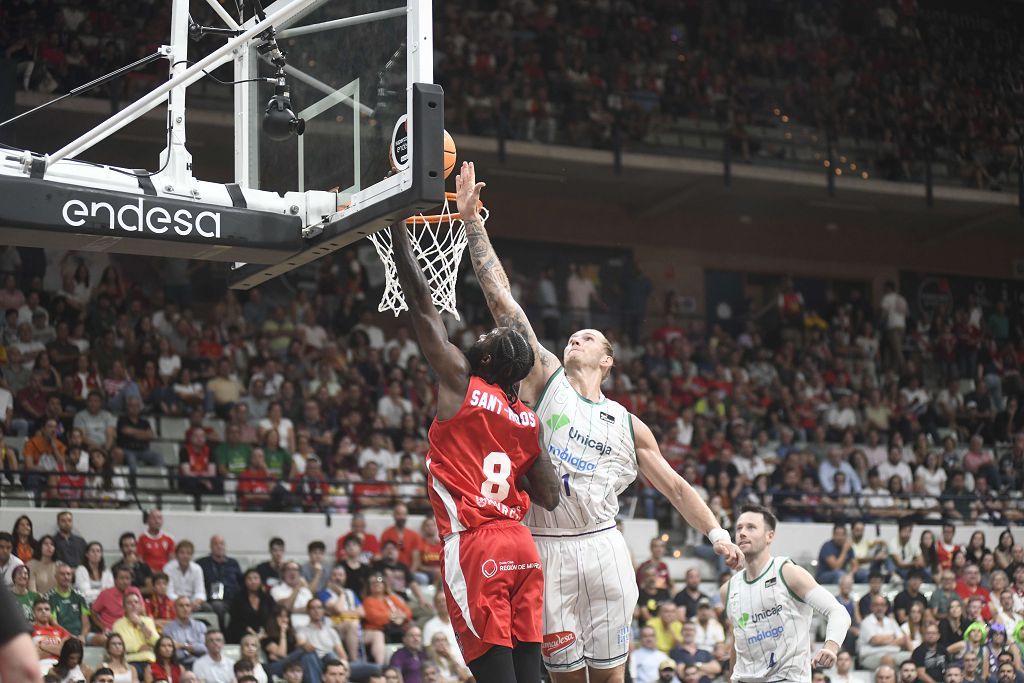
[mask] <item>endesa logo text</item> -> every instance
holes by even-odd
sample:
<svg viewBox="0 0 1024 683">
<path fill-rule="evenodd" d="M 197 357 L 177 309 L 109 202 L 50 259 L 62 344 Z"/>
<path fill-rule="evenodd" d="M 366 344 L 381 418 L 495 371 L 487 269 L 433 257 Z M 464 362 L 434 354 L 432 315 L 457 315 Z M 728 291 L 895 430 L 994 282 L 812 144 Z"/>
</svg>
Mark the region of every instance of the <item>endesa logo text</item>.
<svg viewBox="0 0 1024 683">
<path fill-rule="evenodd" d="M 150 232 L 157 235 L 162 235 L 170 230 L 183 237 L 194 233 L 203 238 L 216 239 L 221 237 L 221 213 L 204 210 L 195 214 L 187 209 L 179 209 L 172 212 L 160 206 L 146 206 L 142 197 L 135 202 L 119 206 L 106 202 L 94 202 L 88 203 L 78 200 L 70 200 L 63 205 L 62 217 L 67 226 L 80 227 L 87 224 L 94 226 L 99 221 L 105 222 L 110 230 L 119 229 L 128 232 Z"/>
</svg>

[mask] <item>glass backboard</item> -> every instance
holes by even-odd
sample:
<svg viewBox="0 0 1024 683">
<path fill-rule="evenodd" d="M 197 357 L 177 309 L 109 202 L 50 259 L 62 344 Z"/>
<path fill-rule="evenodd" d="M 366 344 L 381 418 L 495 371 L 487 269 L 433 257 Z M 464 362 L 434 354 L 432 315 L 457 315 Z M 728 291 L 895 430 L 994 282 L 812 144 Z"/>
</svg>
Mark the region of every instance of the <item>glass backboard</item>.
<svg viewBox="0 0 1024 683">
<path fill-rule="evenodd" d="M 430 4 L 411 0 L 325 0 L 314 2 L 276 30 L 278 43 L 288 59 L 285 73 L 295 114 L 305 122 L 305 134 L 277 142 L 256 131 L 251 137 L 252 186 L 278 192 L 320 190 L 336 190 L 342 193 L 338 203 L 371 203 L 399 190 L 403 182 L 393 176 L 389 153 L 396 126 L 409 114 L 411 82 L 432 83 L 430 24 Z M 278 70 L 254 44 L 249 55 L 258 76 L 271 78 Z M 251 120 L 258 126 L 272 91 L 269 85 L 259 85 L 259 94 L 251 103 Z"/>
</svg>

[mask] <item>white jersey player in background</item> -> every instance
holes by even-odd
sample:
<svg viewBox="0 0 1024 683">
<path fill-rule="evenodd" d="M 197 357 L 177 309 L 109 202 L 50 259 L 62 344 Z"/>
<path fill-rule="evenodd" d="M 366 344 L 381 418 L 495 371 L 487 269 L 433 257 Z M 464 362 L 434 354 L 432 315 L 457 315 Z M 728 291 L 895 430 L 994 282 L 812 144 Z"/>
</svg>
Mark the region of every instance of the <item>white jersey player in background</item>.
<svg viewBox="0 0 1024 683">
<path fill-rule="evenodd" d="M 765 507 L 748 505 L 743 507 L 736 523 L 736 540 L 746 559 L 746 570 L 733 575 L 721 588 L 721 598 L 733 630 L 732 683 L 767 683 L 792 682 L 809 683 L 812 679 L 811 667 L 830 668 L 836 663 L 837 654 L 851 624 L 851 619 L 845 608 L 804 569 L 785 557 L 772 557 L 770 549 L 778 522 L 773 513 Z M 812 615 L 815 610 L 826 617 L 826 640 L 823 647 L 811 658 Z"/>
<path fill-rule="evenodd" d="M 535 351 L 535 366 L 519 387 L 520 399 L 535 410 L 542 423 L 542 447 L 552 460 L 562 484 L 559 508 L 552 513 L 531 509 L 525 519 L 536 541 L 544 572 L 545 588 L 543 657 L 555 683 L 621 683 L 631 640 L 631 618 L 639 593 L 625 540 L 615 527 L 619 494 L 636 479 L 638 471 L 673 504 L 690 525 L 707 535 L 719 555 L 734 569 L 742 565 L 742 555 L 698 493 L 667 464 L 649 427 L 601 392 L 601 385 L 614 364 L 611 345 L 600 331 L 583 329 L 571 335 L 563 355 L 563 363 L 540 345 L 520 305 L 512 297 L 508 279 L 492 247 L 477 212 L 483 183 L 476 183 L 474 165 L 464 163 L 456 180 L 458 208 L 465 222 L 472 263 L 495 322 L 521 331 Z"/>
</svg>

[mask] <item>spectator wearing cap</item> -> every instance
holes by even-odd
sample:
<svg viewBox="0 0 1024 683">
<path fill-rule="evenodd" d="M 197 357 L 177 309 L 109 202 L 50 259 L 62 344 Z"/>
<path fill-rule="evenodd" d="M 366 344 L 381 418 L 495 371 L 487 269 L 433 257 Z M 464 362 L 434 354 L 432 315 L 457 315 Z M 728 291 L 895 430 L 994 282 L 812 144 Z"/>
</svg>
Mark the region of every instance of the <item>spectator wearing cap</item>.
<svg viewBox="0 0 1024 683">
<path fill-rule="evenodd" d="M 715 616 L 710 600 L 705 598 L 698 601 L 697 615 L 694 621 L 696 628 L 696 640 L 698 648 L 712 653 L 716 644 L 725 641 L 725 635 L 723 627 Z"/>
<path fill-rule="evenodd" d="M 654 629 L 648 626 L 640 628 L 640 646 L 634 649 L 629 658 L 629 666 L 631 678 L 636 683 L 653 683 L 658 680 L 661 665 L 667 662 L 674 670 L 675 664 L 671 659 L 667 659 L 664 652 L 657 648 L 657 637 Z"/>
<path fill-rule="evenodd" d="M 695 665 L 700 673 L 700 683 L 709 683 L 722 672 L 721 664 L 713 657 L 712 653 L 698 647 L 696 639 L 697 635 L 696 625 L 692 622 L 688 622 L 683 625 L 682 632 L 682 642 L 670 650 L 669 655 L 676 664 L 683 666 Z"/>
<path fill-rule="evenodd" d="M 659 666 L 658 671 L 658 677 L 657 681 L 660 683 L 680 683 L 680 678 L 677 677 L 677 671 L 683 671 L 690 667 L 673 667 L 669 665 L 673 663 L 672 660 L 663 660 Z M 703 676 L 699 680 L 704 681 Z"/>
</svg>

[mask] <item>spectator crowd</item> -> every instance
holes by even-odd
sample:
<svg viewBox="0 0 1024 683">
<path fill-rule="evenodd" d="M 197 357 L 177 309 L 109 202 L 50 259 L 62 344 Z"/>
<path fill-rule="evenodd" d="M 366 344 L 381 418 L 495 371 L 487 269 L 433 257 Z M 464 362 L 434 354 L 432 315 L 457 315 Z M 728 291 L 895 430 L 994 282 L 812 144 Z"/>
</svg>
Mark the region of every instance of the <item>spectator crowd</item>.
<svg viewBox="0 0 1024 683">
<path fill-rule="evenodd" d="M 169 537 L 160 510 L 148 510 L 144 529 L 120 533 L 117 560 L 107 567 L 103 546 L 80 536 L 71 510 L 58 511 L 54 531 L 37 536 L 32 516 L 19 516 L 10 533 L 0 531 L 0 575 L 24 608 L 47 682 L 90 680 L 101 672 L 124 681 L 193 680 L 204 683 L 259 683 L 273 678 L 295 683 L 341 683 L 345 681 L 465 682 L 472 679 L 459 650 L 439 582 L 440 544 L 432 517 L 426 515 L 418 531 L 410 529 L 407 508 L 398 505 L 391 524 L 379 537 L 367 531 L 365 518 L 354 514 L 350 528 L 337 538 L 310 542 L 301 560 L 289 555 L 284 539 L 270 538 L 266 559 L 247 567 L 230 555 L 223 535 L 210 536 L 208 554 L 198 559 L 194 543 Z M 903 683 L 1017 682 L 1024 673 L 1024 547 L 1009 531 L 975 531 L 966 539 L 953 522 L 943 524 L 939 541 L 929 529 L 917 535 L 911 522 L 903 521 L 892 539 L 868 534 L 861 520 L 850 525 L 836 524 L 817 561 L 817 580 L 833 589 L 853 624 L 833 670 L 814 672 L 818 682 L 886 683 L 897 671 Z M 634 565 L 640 590 L 632 624 L 631 679 L 637 683 L 684 681 L 724 682 L 730 680 L 733 631 L 717 590 L 732 575 L 725 570 L 710 590 L 697 568 L 690 568 L 677 586 L 666 562 L 667 542 L 660 536 L 651 540 L 649 557 Z"/>
<path fill-rule="evenodd" d="M 826 137 L 855 140 L 854 160 L 880 178 L 922 181 L 927 158 L 948 168 L 948 175 L 971 187 L 999 189 L 1011 183 L 1019 166 L 1024 88 L 1019 40 L 1024 14 L 1019 4 L 1006 0 L 966 6 L 942 0 L 872 0 L 850 3 L 791 0 L 771 3 L 656 0 L 621 2 L 575 0 L 494 1 L 444 6 L 435 23 L 439 78 L 445 87 L 450 130 L 587 146 L 640 143 L 684 120 L 702 121 L 721 130 L 743 160 L 776 155 L 775 136 L 752 133 L 753 127 L 772 127 L 788 132 L 791 141 L 811 130 L 807 143 L 822 151 Z M 169 5 L 144 3 L 15 0 L 0 7 L 0 47 L 15 66 L 17 88 L 62 93 L 150 53 L 166 41 L 170 26 Z M 164 76 L 154 66 L 106 86 L 115 107 L 146 92 Z M 191 9 L 200 25 L 220 25 L 213 13 L 201 5 Z"/>
<path fill-rule="evenodd" d="M 356 514 L 349 530 L 328 547 L 318 540 L 309 544 L 303 562 L 288 558 L 282 538 L 271 538 L 267 560 L 245 569 L 229 553 L 225 537 L 214 534 L 209 540 L 209 553 L 198 560 L 193 542 L 172 539 L 163 528 L 163 513 L 155 508 L 146 514 L 146 529 L 121 533 L 118 560 L 107 568 L 102 545 L 78 535 L 72 511 L 59 511 L 54 532 L 36 536 L 32 518 L 24 515 L 16 519 L 12 533 L 0 532 L 0 576 L 24 610 L 47 683 L 110 683 L 102 677 L 128 682 L 266 683 L 272 679 L 295 683 L 343 683 L 349 680 L 374 683 L 463 683 L 471 678 L 456 641 L 443 593 L 439 588 L 440 544 L 432 517 L 426 517 L 419 532 L 407 527 L 408 511 L 401 504 L 394 509 L 394 523 L 378 537 L 366 531 L 365 520 Z M 95 651 L 94 670 L 85 660 L 86 647 Z"/>
<path fill-rule="evenodd" d="M 835 524 L 832 538 L 822 546 L 816 568 L 818 581 L 831 587 L 853 623 L 832 670 L 812 672 L 815 683 L 893 683 L 897 676 L 902 683 L 1019 682 L 1024 675 L 1024 547 L 1007 529 L 1000 532 L 996 546 L 989 549 L 985 532 L 975 530 L 964 543 L 954 523 L 943 523 L 939 541 L 929 529 L 915 536 L 912 522 L 903 521 L 892 539 L 866 535 L 863 520 L 849 525 Z M 640 596 L 634 613 L 637 635 L 630 661 L 631 678 L 638 683 L 682 681 L 692 683 L 730 680 L 732 631 L 718 590 L 705 590 L 699 569 L 690 568 L 678 592 L 669 575 L 664 538 L 652 539 L 649 556 L 637 568 Z M 718 577 L 721 586 L 732 576 L 727 570 Z"/>
<path fill-rule="evenodd" d="M 356 250 L 306 269 L 289 281 L 292 291 L 254 289 L 242 300 L 232 291 L 196 300 L 182 261 L 153 261 L 161 286 L 123 274 L 138 265 L 72 252 L 7 248 L 0 257 L 0 354 L 3 379 L 0 385 L 0 457 L 6 485 L 22 485 L 39 505 L 123 507 L 145 488 L 194 496 L 197 504 L 217 499 L 241 510 L 356 511 L 387 510 L 398 501 L 424 512 L 426 433 L 434 412 L 435 384 L 407 328 L 399 322 L 386 333 L 369 307 L 375 296 Z M 1022 319 L 1014 302 L 970 299 L 917 316 L 891 282 L 875 307 L 855 292 L 844 298 L 829 289 L 822 310 L 812 310 L 789 278 L 781 280 L 777 300 L 766 315 L 731 326 L 678 318 L 677 298 L 670 294 L 645 328 L 632 312 L 646 310 L 649 288 L 623 296 L 601 291 L 587 269 L 573 264 L 560 284 L 554 270 L 512 275 L 513 284 L 553 349 L 571 329 L 608 318 L 609 301 L 622 301 L 622 322 L 606 328 L 616 359 L 605 392 L 651 425 L 668 462 L 694 486 L 729 528 L 733 509 L 747 502 L 766 504 L 787 520 L 843 521 L 855 518 L 1021 522 L 1024 475 L 1024 416 L 1019 408 Z M 485 330 L 486 312 L 467 283 L 462 321 L 449 320 L 452 337 L 465 346 Z M 669 505 L 641 480 L 626 493 L 644 515 L 670 521 Z"/>
</svg>

